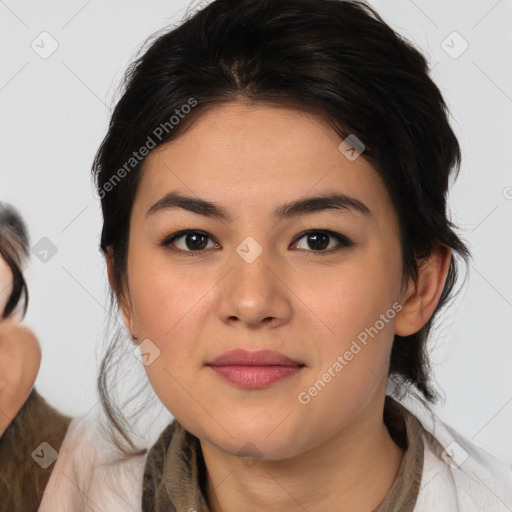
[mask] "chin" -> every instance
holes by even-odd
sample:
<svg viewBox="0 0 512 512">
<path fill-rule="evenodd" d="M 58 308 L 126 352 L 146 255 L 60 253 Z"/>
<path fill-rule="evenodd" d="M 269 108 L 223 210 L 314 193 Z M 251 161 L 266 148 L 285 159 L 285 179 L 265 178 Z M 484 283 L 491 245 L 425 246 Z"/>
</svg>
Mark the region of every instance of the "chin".
<svg viewBox="0 0 512 512">
<path fill-rule="evenodd" d="M 228 422 L 223 422 L 220 426 L 215 422 L 209 421 L 201 427 L 188 430 L 200 439 L 231 455 L 258 458 L 263 458 L 267 460 L 279 460 L 294 456 L 299 446 L 298 439 L 303 438 L 303 434 L 285 429 L 278 425 L 282 421 L 282 417 L 279 421 L 274 422 L 262 420 L 251 424 L 250 419 L 242 424 L 238 423 L 233 425 Z"/>
</svg>

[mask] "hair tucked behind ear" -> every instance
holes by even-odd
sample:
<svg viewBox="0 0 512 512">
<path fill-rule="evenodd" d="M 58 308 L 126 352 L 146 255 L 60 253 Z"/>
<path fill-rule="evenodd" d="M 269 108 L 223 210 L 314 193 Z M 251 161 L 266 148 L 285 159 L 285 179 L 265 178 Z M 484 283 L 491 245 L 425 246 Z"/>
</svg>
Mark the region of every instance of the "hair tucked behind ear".
<svg viewBox="0 0 512 512">
<path fill-rule="evenodd" d="M 439 302 L 431 318 L 419 332 L 405 337 L 395 336 L 390 365 L 390 377 L 397 393 L 416 390 L 431 403 L 438 398 L 429 380 L 427 341 L 434 319 L 450 299 L 457 278 L 459 259 L 467 261 L 471 255 L 448 216 L 447 199 L 450 177 L 456 177 L 460 167 L 461 154 L 458 142 L 449 124 L 447 107 L 440 91 L 430 77 L 426 58 L 410 43 L 398 34 L 366 3 L 346 0 L 216 0 L 173 29 L 156 36 L 143 55 L 131 64 L 125 75 L 124 91 L 113 112 L 108 131 L 97 152 L 92 169 L 103 215 L 103 226 L 100 245 L 102 251 L 113 250 L 116 291 L 121 292 L 125 286 L 130 214 L 145 160 L 135 161 L 133 153 L 143 147 L 152 149 L 177 138 L 206 110 L 228 101 L 243 101 L 258 105 L 284 106 L 318 115 L 343 139 L 354 133 L 365 145 L 363 156 L 376 169 L 385 184 L 398 215 L 404 280 L 418 277 L 418 261 L 430 255 L 438 243 L 449 247 L 452 253 L 447 279 Z M 99 391 L 105 409 L 114 426 L 121 427 L 123 414 L 110 399 L 104 374 L 109 366 L 104 363 L 99 380 Z M 106 352 L 105 361 L 111 360 L 111 352 Z"/>
</svg>

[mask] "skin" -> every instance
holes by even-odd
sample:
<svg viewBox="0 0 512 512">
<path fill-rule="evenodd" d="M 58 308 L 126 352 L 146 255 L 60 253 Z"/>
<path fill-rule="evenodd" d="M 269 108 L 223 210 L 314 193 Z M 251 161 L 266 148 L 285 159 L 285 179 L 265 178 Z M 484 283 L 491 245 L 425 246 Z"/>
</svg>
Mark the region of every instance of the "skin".
<svg viewBox="0 0 512 512">
<path fill-rule="evenodd" d="M 38 340 L 29 328 L 19 322 L 19 315 L 15 314 L 5 319 L 0 319 L 0 437 L 2 435 L 25 403 L 33 387 L 39 370 L 41 359 L 41 350 Z M 3 312 L 7 300 L 12 289 L 12 273 L 4 260 L 0 258 L 0 289 L 9 291 L 8 297 L 2 297 L 2 303 L 0 309 Z"/>
<path fill-rule="evenodd" d="M 351 162 L 338 148 L 341 140 L 321 119 L 295 110 L 243 103 L 231 102 L 203 114 L 182 137 L 153 151 L 148 157 L 131 214 L 126 287 L 119 297 L 126 326 L 141 340 L 150 339 L 161 353 L 145 370 L 159 399 L 185 428 L 200 439 L 208 474 L 208 500 L 212 511 L 364 511 L 373 509 L 385 498 L 397 474 L 404 453 L 391 439 L 382 419 L 393 334 L 408 335 L 416 332 L 429 320 L 441 295 L 450 259 L 450 250 L 441 246 L 421 266 L 418 280 L 403 281 L 397 217 L 381 177 L 362 156 Z M 262 389 L 240 389 L 224 380 L 204 364 L 231 348 L 273 349 L 307 365 L 297 374 Z M 351 211 L 327 210 L 277 222 L 270 214 L 276 206 L 307 196 L 335 192 L 345 193 L 365 203 L 373 213 L 370 217 Z M 296 396 L 311 387 L 363 331 L 397 302 L 403 307 L 308 404 L 300 404 Z M 149 208 L 171 190 L 217 202 L 232 212 L 233 223 L 175 208 L 145 216 Z M 173 246 L 188 253 L 179 255 L 158 244 L 166 237 L 186 228 L 207 233 L 201 254 L 183 236 Z M 318 251 L 302 233 L 308 229 L 333 231 L 349 238 L 355 245 L 346 248 L 330 237 L 328 247 Z M 264 252 L 249 264 L 235 250 L 248 235 L 256 239 Z M 249 441 L 255 447 L 241 452 L 259 459 L 252 465 L 238 453 Z M 113 287 L 112 253 L 106 255 L 110 282 Z"/>
<path fill-rule="evenodd" d="M 3 312 L 10 296 L 12 292 L 12 288 L 13 286 L 12 282 L 13 278 L 12 273 L 10 268 L 3 258 L 0 256 L 0 317 Z"/>
</svg>

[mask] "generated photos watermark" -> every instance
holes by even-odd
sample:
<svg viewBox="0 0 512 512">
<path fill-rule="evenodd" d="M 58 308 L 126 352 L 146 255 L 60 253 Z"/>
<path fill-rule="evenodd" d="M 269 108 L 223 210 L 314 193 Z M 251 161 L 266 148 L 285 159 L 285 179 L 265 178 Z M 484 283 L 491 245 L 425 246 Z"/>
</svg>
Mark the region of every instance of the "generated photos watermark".
<svg viewBox="0 0 512 512">
<path fill-rule="evenodd" d="M 111 176 L 109 180 L 98 189 L 94 188 L 94 193 L 95 197 L 102 199 L 118 185 L 133 169 L 137 167 L 149 153 L 153 149 L 157 146 L 158 142 L 162 141 L 164 135 L 169 134 L 192 110 L 198 104 L 197 100 L 192 97 L 183 105 L 179 108 L 175 110 L 175 114 L 170 117 L 168 121 L 163 122 L 158 125 L 147 138 L 145 143 L 136 151 L 133 152 L 131 157 Z"/>
<path fill-rule="evenodd" d="M 357 340 L 353 340 L 349 349 L 345 351 L 343 355 L 339 355 L 333 363 L 327 369 L 320 378 L 315 381 L 308 389 L 299 393 L 297 397 L 298 401 L 303 405 L 308 404 L 312 398 L 318 395 L 335 376 L 341 372 L 368 343 L 368 335 L 373 339 L 385 326 L 389 321 L 393 319 L 402 308 L 400 303 L 396 302 L 383 314 L 381 314 L 379 320 L 376 321 L 373 326 L 366 328 L 357 335 Z"/>
</svg>

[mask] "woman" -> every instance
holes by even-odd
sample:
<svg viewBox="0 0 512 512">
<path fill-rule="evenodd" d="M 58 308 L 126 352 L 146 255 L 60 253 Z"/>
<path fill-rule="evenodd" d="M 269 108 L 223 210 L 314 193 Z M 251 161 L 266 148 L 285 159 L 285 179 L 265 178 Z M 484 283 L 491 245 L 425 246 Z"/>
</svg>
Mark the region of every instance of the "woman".
<svg viewBox="0 0 512 512">
<path fill-rule="evenodd" d="M 93 165 L 104 220 L 101 240 L 111 288 L 156 396 L 175 418 L 147 452 L 132 443 L 129 424 L 109 395 L 109 375 L 121 350 L 129 350 L 122 335 L 115 338 L 103 362 L 98 382 L 105 414 L 124 458 L 100 435 L 101 425 L 85 420 L 70 430 L 40 510 L 228 511 L 402 511 L 509 510 L 512 505 L 512 475 L 507 466 L 435 418 L 428 407 L 438 398 L 429 380 L 427 340 L 434 318 L 452 295 L 460 259 L 467 261 L 470 253 L 446 215 L 449 175 L 460 166 L 460 147 L 447 119 L 447 108 L 438 87 L 430 79 L 425 58 L 397 34 L 365 3 L 339 0 L 216 0 L 177 28 L 159 36 L 127 72 L 125 88 Z"/>
<path fill-rule="evenodd" d="M 28 306 L 28 290 L 22 273 L 29 254 L 29 242 L 25 224 L 16 210 L 8 205 L 0 203 L 0 463 L 0 512 L 34 512 L 38 509 L 47 483 L 54 468 L 54 462 L 69 425 L 71 418 L 61 414 L 53 408 L 39 395 L 34 386 L 41 360 L 41 350 L 37 338 L 29 328 L 21 323 Z"/>
</svg>

